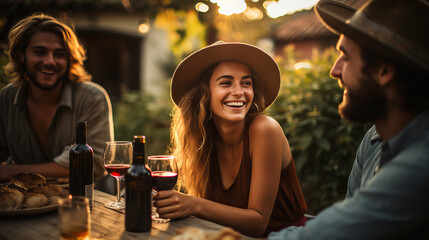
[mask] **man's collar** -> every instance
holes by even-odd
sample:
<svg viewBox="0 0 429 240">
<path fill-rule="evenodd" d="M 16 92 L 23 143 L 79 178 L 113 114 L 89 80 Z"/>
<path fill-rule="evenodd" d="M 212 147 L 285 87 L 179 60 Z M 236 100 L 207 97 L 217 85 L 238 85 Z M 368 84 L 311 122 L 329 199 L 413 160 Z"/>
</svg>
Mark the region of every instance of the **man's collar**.
<svg viewBox="0 0 429 240">
<path fill-rule="evenodd" d="M 58 107 L 62 106 L 72 108 L 73 92 L 73 85 L 67 81 L 64 82 L 64 83 L 60 101 Z M 25 107 L 26 105 L 26 95 L 28 88 L 28 84 L 24 84 L 24 85 L 19 87 L 14 99 L 14 107 Z"/>
<path fill-rule="evenodd" d="M 15 96 L 13 105 L 17 108 L 21 107 L 21 108 L 25 107 L 25 103 L 27 88 L 27 84 L 23 84 L 22 86 L 18 87 L 18 89 Z"/>
<path fill-rule="evenodd" d="M 377 133 L 376 128 L 375 131 L 374 131 L 372 136 L 370 140 L 370 144 L 372 145 L 377 142 L 382 141 L 382 140 L 381 136 Z"/>
</svg>

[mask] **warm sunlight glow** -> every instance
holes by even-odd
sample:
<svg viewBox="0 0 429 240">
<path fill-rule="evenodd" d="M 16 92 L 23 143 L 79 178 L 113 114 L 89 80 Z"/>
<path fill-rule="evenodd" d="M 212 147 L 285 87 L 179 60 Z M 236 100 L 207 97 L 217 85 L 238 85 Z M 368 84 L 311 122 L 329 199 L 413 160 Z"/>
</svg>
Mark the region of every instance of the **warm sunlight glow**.
<svg viewBox="0 0 429 240">
<path fill-rule="evenodd" d="M 139 32 L 143 34 L 145 34 L 149 32 L 151 28 L 149 23 L 145 22 L 143 23 L 141 23 L 138 27 Z"/>
<path fill-rule="evenodd" d="M 276 2 L 274 1 L 264 1 L 262 5 L 266 10 L 268 8 L 268 4 L 269 6 L 272 2 Z"/>
<path fill-rule="evenodd" d="M 269 1 L 264 2 L 264 7 L 267 9 L 267 14 L 272 18 L 277 18 L 283 16 L 287 14 L 291 14 L 297 11 L 305 9 L 308 9 L 314 6 L 318 1 L 319 0 L 298 0 L 300 1 L 294 0 L 279 0 L 278 2 L 274 1 L 269 2 Z M 266 2 L 267 4 L 266 6 L 265 4 Z"/>
<path fill-rule="evenodd" d="M 206 12 L 209 10 L 209 6 L 207 4 L 200 2 L 196 4 L 195 7 L 195 8 L 197 11 L 205 13 Z"/>
<path fill-rule="evenodd" d="M 313 67 L 310 63 L 304 62 L 299 62 L 295 64 L 293 65 L 295 66 L 293 66 L 295 70 L 304 69 L 311 69 Z"/>
<path fill-rule="evenodd" d="M 245 0 L 217 0 L 217 4 L 219 7 L 218 12 L 221 14 L 229 16 L 229 15 L 242 13 L 243 12 L 246 10 L 247 6 L 245 2 Z"/>
<path fill-rule="evenodd" d="M 244 13 L 243 13 L 246 18 L 251 21 L 252 20 L 259 20 L 263 18 L 263 12 L 261 11 L 257 8 L 252 8 L 248 7 Z"/>
</svg>

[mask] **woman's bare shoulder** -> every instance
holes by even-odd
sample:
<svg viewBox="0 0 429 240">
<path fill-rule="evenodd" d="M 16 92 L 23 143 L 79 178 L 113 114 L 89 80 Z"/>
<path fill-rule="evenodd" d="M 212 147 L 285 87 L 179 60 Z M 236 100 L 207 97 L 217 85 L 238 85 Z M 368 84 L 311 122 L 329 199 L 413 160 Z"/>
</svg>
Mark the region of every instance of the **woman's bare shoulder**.
<svg viewBox="0 0 429 240">
<path fill-rule="evenodd" d="M 267 156 L 267 154 L 278 153 L 280 154 L 281 164 L 281 170 L 288 166 L 291 158 L 291 152 L 289 144 L 287 139 L 280 124 L 276 120 L 269 116 L 261 115 L 261 116 L 256 116 L 249 127 L 249 133 L 250 149 L 252 157 L 256 157 L 255 153 L 261 151 L 262 151 L 264 156 Z"/>
<path fill-rule="evenodd" d="M 264 115 L 259 115 L 254 118 L 249 127 L 249 131 L 251 134 L 254 133 L 261 133 L 259 132 L 266 133 L 272 133 L 279 132 L 283 133 L 283 131 L 280 125 L 276 120 L 271 117 Z"/>
</svg>

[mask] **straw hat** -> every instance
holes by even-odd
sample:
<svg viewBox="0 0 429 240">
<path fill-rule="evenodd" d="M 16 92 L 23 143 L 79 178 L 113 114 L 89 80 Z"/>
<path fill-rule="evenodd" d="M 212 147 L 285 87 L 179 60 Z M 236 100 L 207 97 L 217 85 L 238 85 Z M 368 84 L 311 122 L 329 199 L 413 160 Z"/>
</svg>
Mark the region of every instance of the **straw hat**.
<svg viewBox="0 0 429 240">
<path fill-rule="evenodd" d="M 370 1 L 359 10 L 357 10 L 349 6 L 336 1 L 328 0 L 320 0 L 315 7 L 315 13 L 321 21 L 326 27 L 337 35 L 342 34 L 363 46 L 368 48 L 384 56 L 403 64 L 429 72 L 429 28 L 427 25 L 429 22 L 429 4 L 423 0 L 374 0 Z"/>
<path fill-rule="evenodd" d="M 220 62 L 231 61 L 243 63 L 248 67 L 262 88 L 262 90 L 267 108 L 276 98 L 278 94 L 280 85 L 280 72 L 276 63 L 272 57 L 259 48 L 245 43 L 229 42 L 224 42 L 220 41 L 196 51 L 183 60 L 177 67 L 173 75 L 171 82 L 171 97 L 175 104 L 178 105 L 184 94 L 192 88 L 201 80 L 201 76 L 204 71 L 212 65 Z"/>
</svg>

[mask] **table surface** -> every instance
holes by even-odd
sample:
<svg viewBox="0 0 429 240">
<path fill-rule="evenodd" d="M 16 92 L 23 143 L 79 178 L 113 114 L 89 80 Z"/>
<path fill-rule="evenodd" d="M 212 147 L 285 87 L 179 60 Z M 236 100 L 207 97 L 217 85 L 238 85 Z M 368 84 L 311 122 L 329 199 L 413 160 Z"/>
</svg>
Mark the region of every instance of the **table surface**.
<svg viewBox="0 0 429 240">
<path fill-rule="evenodd" d="M 115 200 L 115 196 L 96 190 L 93 207 L 91 211 L 91 239 L 103 239 L 107 240 L 114 239 L 168 239 L 175 235 L 176 230 L 185 227 L 195 227 L 207 230 L 221 230 L 224 226 L 192 216 L 183 219 L 173 220 L 168 223 L 153 223 L 151 231 L 143 233 L 134 233 L 125 231 L 124 216 L 124 210 L 110 210 L 103 205 L 107 202 Z M 58 220 L 58 210 L 36 215 L 24 216 L 0 216 L 0 239 L 12 239 L 16 240 L 25 239 L 59 239 Z M 249 237 L 242 235 L 242 239 L 254 239 Z"/>
</svg>

